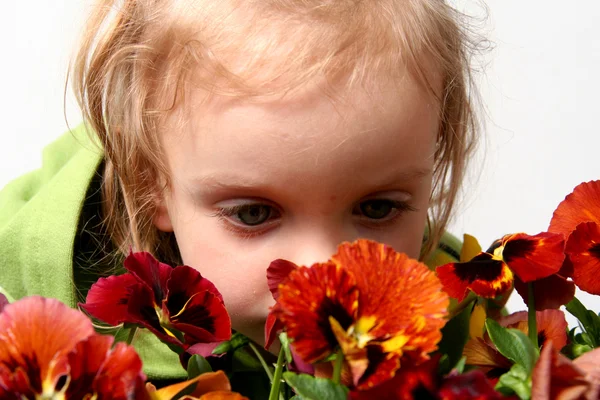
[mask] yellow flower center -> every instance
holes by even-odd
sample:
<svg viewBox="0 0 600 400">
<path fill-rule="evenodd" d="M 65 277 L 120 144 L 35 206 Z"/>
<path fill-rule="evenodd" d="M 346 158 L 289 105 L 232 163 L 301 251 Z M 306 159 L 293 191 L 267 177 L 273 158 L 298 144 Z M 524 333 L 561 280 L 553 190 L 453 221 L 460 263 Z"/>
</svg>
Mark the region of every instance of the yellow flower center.
<svg viewBox="0 0 600 400">
<path fill-rule="evenodd" d="M 367 344 L 374 337 L 368 334 L 372 330 L 376 323 L 376 319 L 375 316 L 360 317 L 355 324 L 349 328 L 348 334 L 355 339 L 359 348 L 364 348 Z"/>
<path fill-rule="evenodd" d="M 493 254 L 493 258 L 497 260 L 503 261 L 503 254 L 504 246 L 502 245 L 495 249 Z"/>
</svg>

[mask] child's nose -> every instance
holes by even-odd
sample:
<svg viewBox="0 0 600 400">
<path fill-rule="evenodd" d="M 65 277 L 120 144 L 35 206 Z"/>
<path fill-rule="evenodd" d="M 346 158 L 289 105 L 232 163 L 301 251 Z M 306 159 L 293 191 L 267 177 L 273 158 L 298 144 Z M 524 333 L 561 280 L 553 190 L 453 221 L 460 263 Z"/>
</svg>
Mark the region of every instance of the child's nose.
<svg viewBox="0 0 600 400">
<path fill-rule="evenodd" d="M 316 237 L 312 237 L 295 243 L 293 253 L 289 259 L 300 266 L 310 266 L 315 263 L 321 262 L 325 262 L 331 258 L 336 252 L 338 246 L 344 239 Z"/>
</svg>

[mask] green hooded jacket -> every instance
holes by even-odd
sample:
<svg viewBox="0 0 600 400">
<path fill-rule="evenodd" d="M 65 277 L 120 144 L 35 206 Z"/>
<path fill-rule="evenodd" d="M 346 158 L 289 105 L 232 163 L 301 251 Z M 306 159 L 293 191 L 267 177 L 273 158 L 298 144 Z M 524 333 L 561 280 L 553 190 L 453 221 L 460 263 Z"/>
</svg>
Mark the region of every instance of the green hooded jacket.
<svg viewBox="0 0 600 400">
<path fill-rule="evenodd" d="M 71 307 L 76 307 L 81 298 L 75 284 L 77 273 L 77 252 L 84 216 L 81 211 L 88 207 L 99 209 L 99 199 L 92 203 L 89 189 L 92 182 L 99 177 L 104 153 L 92 140 L 83 125 L 65 134 L 44 149 L 41 168 L 18 178 L 5 186 L 0 193 L 0 287 L 14 300 L 30 295 L 38 295 L 57 299 Z M 150 380 L 168 380 L 185 378 L 185 372 L 181 366 L 175 353 L 144 330 L 136 337 L 135 346 L 144 363 L 144 370 Z M 462 244 L 450 235 L 445 235 L 441 246 L 427 264 L 431 266 L 455 260 Z"/>
</svg>

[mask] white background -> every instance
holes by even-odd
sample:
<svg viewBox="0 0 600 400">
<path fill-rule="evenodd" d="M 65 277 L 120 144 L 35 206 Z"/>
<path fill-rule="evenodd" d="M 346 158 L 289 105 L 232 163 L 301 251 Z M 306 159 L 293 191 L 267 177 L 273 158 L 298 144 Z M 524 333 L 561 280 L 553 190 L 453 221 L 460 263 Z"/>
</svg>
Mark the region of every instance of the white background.
<svg viewBox="0 0 600 400">
<path fill-rule="evenodd" d="M 546 229 L 556 205 L 580 182 L 600 178 L 600 135 L 597 126 L 600 115 L 600 78 L 597 72 L 600 66 L 600 4 L 595 0 L 578 0 L 570 3 L 554 0 L 488 0 L 488 18 L 477 26 L 491 41 L 495 47 L 476 63 L 486 70 L 478 78 L 484 104 L 487 127 L 479 157 L 465 188 L 466 196 L 459 209 L 451 231 L 459 235 L 466 231 L 479 238 L 485 247 L 502 234 L 520 231 L 534 234 Z M 68 63 L 89 7 L 89 0 L 48 1 L 32 0 L 27 2 L 4 2 L 0 25 L 1 48 L 0 79 L 2 94 L 0 101 L 0 120 L 3 126 L 0 141 L 0 188 L 12 178 L 41 165 L 41 148 L 67 129 L 64 113 L 63 96 Z M 76 126 L 80 119 L 74 100 L 69 96 L 65 106 L 70 126 Z M 473 1 L 454 0 L 459 7 L 481 18 L 482 8 Z M 513 310 L 523 307 L 513 295 L 510 305 Z M 595 300 L 593 306 L 600 311 L 600 301 Z M 583 301 L 591 307 L 590 300 Z"/>
</svg>

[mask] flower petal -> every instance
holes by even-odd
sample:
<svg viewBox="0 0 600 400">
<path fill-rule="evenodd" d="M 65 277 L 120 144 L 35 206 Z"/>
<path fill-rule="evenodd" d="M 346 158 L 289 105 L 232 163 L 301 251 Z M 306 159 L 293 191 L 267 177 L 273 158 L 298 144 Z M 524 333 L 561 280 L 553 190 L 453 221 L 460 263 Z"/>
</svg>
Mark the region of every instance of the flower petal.
<svg viewBox="0 0 600 400">
<path fill-rule="evenodd" d="M 393 378 L 400 365 L 400 360 L 401 354 L 387 352 L 379 346 L 375 345 L 368 345 L 366 348 L 366 358 L 368 361 L 368 366 L 356 384 L 356 387 L 361 390 L 372 388 L 385 382 Z"/>
<path fill-rule="evenodd" d="M 565 243 L 562 235 L 545 232 L 532 236 L 521 233 L 506 236 L 503 240 L 502 258 L 512 271 L 525 283 L 547 277 L 558 272 L 562 267 L 564 259 L 564 251 Z"/>
<path fill-rule="evenodd" d="M 475 237 L 464 233 L 463 238 L 463 245 L 461 249 L 460 262 L 466 262 L 471 260 L 475 257 L 482 252 L 481 246 Z"/>
<path fill-rule="evenodd" d="M 278 288 L 280 284 L 284 282 L 291 272 L 299 268 L 297 265 L 289 261 L 281 259 L 278 259 L 270 263 L 267 269 L 267 280 L 269 289 L 271 292 L 276 302 L 279 297 Z"/>
<path fill-rule="evenodd" d="M 29 381 L 32 389 L 37 393 L 41 393 L 43 384 L 50 392 L 57 383 L 61 375 L 65 372 L 63 359 L 76 345 L 80 341 L 94 334 L 91 322 L 86 316 L 54 299 L 33 296 L 22 299 L 6 306 L 0 316 L 0 365 L 5 364 L 12 372 L 20 368 Z M 57 363 L 61 363 L 62 367 L 58 368 Z"/>
<path fill-rule="evenodd" d="M 93 385 L 94 390 L 98 395 L 99 400 L 107 399 L 116 400 L 122 400 L 135 399 L 143 400 L 147 398 L 147 393 L 144 387 L 145 376 L 142 372 L 142 361 L 132 346 L 127 345 L 122 342 L 118 342 L 110 352 L 106 358 L 95 379 Z"/>
<path fill-rule="evenodd" d="M 528 301 L 528 285 L 532 283 L 535 302 L 535 309 L 538 311 L 549 309 L 557 309 L 571 301 L 574 297 L 576 288 L 574 283 L 557 274 L 525 284 L 517 276 L 513 285 L 526 304 Z"/>
<path fill-rule="evenodd" d="M 562 201 L 554 212 L 548 231 L 563 234 L 566 241 L 579 224 L 585 222 L 594 222 L 600 225 L 600 180 L 596 180 L 580 184 L 574 188 L 573 192 Z"/>
<path fill-rule="evenodd" d="M 436 272 L 446 292 L 452 297 L 461 302 L 467 294 L 469 289 L 479 296 L 491 298 L 502 294 L 511 289 L 513 280 L 513 275 L 507 265 L 501 261 L 493 258 L 492 254 L 486 253 L 481 253 L 469 262 L 461 263 L 451 263 L 437 268 Z"/>
<path fill-rule="evenodd" d="M 383 399 L 396 400 L 415 399 L 414 393 L 417 392 L 423 398 L 430 399 L 437 399 L 436 395 L 439 383 L 437 371 L 439 360 L 439 355 L 426 362 L 416 365 L 412 365 L 408 364 L 397 371 L 394 377 L 368 390 L 352 390 L 348 399 L 355 400 L 362 400 Z"/>
<path fill-rule="evenodd" d="M 198 400 L 250 400 L 246 397 L 245 397 L 238 393 L 232 392 L 216 391 L 218 392 L 213 392 L 207 393 L 201 396 Z M 186 400 L 186 397 L 184 397 L 180 400 Z"/>
<path fill-rule="evenodd" d="M 265 350 L 269 349 L 274 341 L 277 337 L 278 333 L 282 331 L 284 327 L 282 323 L 277 316 L 282 310 L 277 302 L 272 308 L 267 317 L 265 324 Z"/>
<path fill-rule="evenodd" d="M 458 375 L 451 375 L 445 379 L 438 392 L 439 400 L 463 400 L 467 399 L 488 400 L 499 400 L 504 397 L 494 390 L 494 386 L 482 371 L 475 370 L 464 374 Z"/>
<path fill-rule="evenodd" d="M 579 288 L 590 293 L 600 295 L 600 281 L 597 276 L 600 271 L 600 225 L 592 222 L 579 224 L 571 235 L 567 243 L 566 252 L 573 266 L 573 280 Z"/>
<path fill-rule="evenodd" d="M 511 366 L 511 362 L 497 351 L 494 347 L 481 338 L 475 338 L 468 341 L 463 350 L 463 354 L 466 358 L 466 364 L 491 369 L 499 368 L 508 370 Z"/>
<path fill-rule="evenodd" d="M 88 292 L 85 303 L 79 303 L 80 307 L 93 317 L 114 326 L 124 322 L 130 322 L 131 317 L 129 313 L 129 302 L 132 297 L 139 296 L 140 291 L 147 289 L 132 275 L 128 273 L 116 276 L 110 276 L 106 278 L 101 278 L 95 283 L 92 286 Z M 152 306 L 151 302 L 148 306 Z"/>
<path fill-rule="evenodd" d="M 212 357 L 222 357 L 227 353 L 224 353 L 217 355 L 212 354 L 215 348 L 224 342 L 222 341 L 218 342 L 202 343 L 197 343 L 187 348 L 186 353 L 190 355 L 199 355 L 205 358 Z M 182 365 L 187 365 L 187 361 L 185 364 L 182 361 Z M 189 361 L 189 359 L 186 360 Z"/>
<path fill-rule="evenodd" d="M 422 263 L 410 258 L 405 254 L 394 251 L 392 247 L 369 240 L 358 240 L 353 243 L 344 243 L 338 247 L 338 251 L 332 258 L 332 262 L 348 270 L 355 278 L 360 295 L 359 302 L 359 321 L 373 321 L 372 327 L 365 332 L 365 336 L 377 341 L 395 342 L 402 341 L 403 346 L 397 350 L 401 355 L 404 347 L 415 353 L 421 353 L 426 360 L 426 354 L 435 350 L 441 337 L 441 329 L 445 324 L 449 300 L 434 272 Z"/>
<path fill-rule="evenodd" d="M 585 373 L 568 359 L 557 351 L 550 340 L 542 349 L 540 356 L 534 368 L 532 376 L 532 398 L 542 400 L 559 399 L 578 399 L 589 390 L 590 384 L 585 378 Z"/>
<path fill-rule="evenodd" d="M 223 297 L 214 284 L 209 280 L 205 278 L 195 269 L 185 265 L 174 268 L 167 283 L 168 292 L 167 297 L 167 306 L 171 315 L 177 314 L 185 305 L 192 296 L 198 293 L 207 291 L 215 296 L 223 303 Z"/>
<path fill-rule="evenodd" d="M 187 394 L 190 396 L 198 397 L 211 392 L 230 392 L 231 388 L 229 380 L 223 371 L 219 371 L 213 372 L 204 373 L 192 379 L 165 387 L 153 393 L 153 399 L 162 400 L 169 400 L 186 388 L 193 386 L 193 391 Z"/>
<path fill-rule="evenodd" d="M 538 334 L 538 342 L 541 347 L 548 341 L 552 341 L 554 347 L 560 350 L 567 344 L 567 330 L 568 326 L 565 315 L 562 311 L 554 309 L 549 309 L 536 312 L 536 318 Z M 527 311 L 519 311 L 502 318 L 497 322 L 504 327 L 516 329 L 520 330 L 528 335 L 528 315 Z"/>
<path fill-rule="evenodd" d="M 149 288 L 144 284 L 140 284 L 136 290 L 136 295 L 130 297 L 128 305 L 128 316 L 126 322 L 130 323 L 149 330 L 161 341 L 183 348 L 185 347 L 183 343 L 171 333 L 166 331 L 160 322 L 159 315 L 153 305 L 153 294 Z"/>
<path fill-rule="evenodd" d="M 333 317 L 346 330 L 355 319 L 358 309 L 358 292 L 354 277 L 346 270 L 332 263 L 314 264 L 311 268 L 303 267 L 293 271 L 285 282 L 279 286 L 281 311 L 279 318 L 286 327 L 287 334 L 292 340 L 296 351 L 305 362 L 312 362 L 320 360 L 331 354 L 338 345 L 330 326 L 329 317 Z"/>
<path fill-rule="evenodd" d="M 0 313 L 1 313 L 4 307 L 9 304 L 9 302 L 6 296 L 0 292 Z"/>
<path fill-rule="evenodd" d="M 598 399 L 600 392 L 600 349 L 595 349 L 585 353 L 574 360 L 573 363 L 586 374 L 586 379 L 591 383 L 591 387 L 586 394 L 587 399 Z"/>
<path fill-rule="evenodd" d="M 480 304 L 476 304 L 472 310 L 470 319 L 469 324 L 469 336 L 472 338 L 483 338 L 485 330 L 485 323 L 487 316 L 486 309 L 484 305 Z"/>
<path fill-rule="evenodd" d="M 214 342 L 228 340 L 231 338 L 231 320 L 224 305 L 220 299 L 211 292 L 205 291 L 194 294 L 188 302 L 178 314 L 170 316 L 170 323 L 177 329 L 184 333 L 187 344 L 193 344 L 199 342 Z"/>
<path fill-rule="evenodd" d="M 26 372 L 21 367 L 17 367 L 13 372 L 4 364 L 0 363 L 0 399 L 13 400 L 18 400 L 35 398 L 36 394 L 33 390 Z"/>
<path fill-rule="evenodd" d="M 154 301 L 155 305 L 160 306 L 167 293 L 167 282 L 173 270 L 171 266 L 158 262 L 150 253 L 144 252 L 131 252 L 124 262 L 125 268 L 134 276 L 149 287 L 154 295 Z"/>
<path fill-rule="evenodd" d="M 68 358 L 70 369 L 70 382 L 66 394 L 68 398 L 85 398 L 85 394 L 90 394 L 91 389 L 96 376 L 103 364 L 110 351 L 114 338 L 111 336 L 105 336 L 96 334 L 78 343 L 76 347 L 69 353 Z"/>
</svg>

